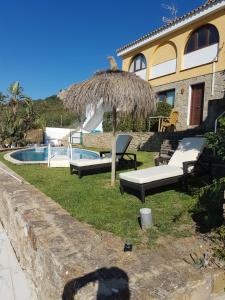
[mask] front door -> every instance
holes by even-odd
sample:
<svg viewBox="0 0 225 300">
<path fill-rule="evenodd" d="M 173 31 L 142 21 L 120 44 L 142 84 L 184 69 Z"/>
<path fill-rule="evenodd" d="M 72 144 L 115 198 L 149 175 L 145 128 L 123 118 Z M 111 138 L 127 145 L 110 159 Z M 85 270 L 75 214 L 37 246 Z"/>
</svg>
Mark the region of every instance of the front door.
<svg viewBox="0 0 225 300">
<path fill-rule="evenodd" d="M 191 103 L 190 114 L 190 125 L 193 126 L 197 126 L 201 125 L 203 117 L 203 112 L 204 98 L 204 94 L 205 84 L 203 83 L 200 84 L 194 85 L 193 84 L 192 89 Z"/>
</svg>

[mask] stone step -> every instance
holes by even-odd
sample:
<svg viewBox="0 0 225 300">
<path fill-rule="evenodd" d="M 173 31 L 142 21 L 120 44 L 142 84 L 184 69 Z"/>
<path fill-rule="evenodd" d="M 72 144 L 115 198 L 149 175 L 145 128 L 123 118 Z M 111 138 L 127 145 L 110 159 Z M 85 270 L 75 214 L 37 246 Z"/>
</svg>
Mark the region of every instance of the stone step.
<svg viewBox="0 0 225 300">
<path fill-rule="evenodd" d="M 37 300 L 35 293 L 35 289 L 30 279 L 25 272 L 21 269 L 7 235 L 0 223 L 0 299 L 13 300 Z"/>
</svg>

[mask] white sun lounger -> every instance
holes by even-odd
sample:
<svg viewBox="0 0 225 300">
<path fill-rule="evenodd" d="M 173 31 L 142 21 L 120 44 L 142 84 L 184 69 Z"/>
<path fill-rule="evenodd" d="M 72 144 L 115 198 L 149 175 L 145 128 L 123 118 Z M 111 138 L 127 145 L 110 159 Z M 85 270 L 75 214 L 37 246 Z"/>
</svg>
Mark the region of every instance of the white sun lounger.
<svg viewBox="0 0 225 300">
<path fill-rule="evenodd" d="M 185 138 L 180 142 L 178 147 L 169 161 L 168 165 L 163 165 L 136 171 L 132 171 L 119 174 L 120 180 L 120 189 L 122 194 L 126 187 L 139 191 L 141 196 L 141 201 L 144 202 L 145 200 L 145 191 L 154 188 L 178 182 L 181 180 L 186 180 L 187 175 L 193 172 L 195 163 L 196 163 L 204 148 L 205 142 L 204 138 L 200 137 L 195 137 L 191 138 Z"/>
<path fill-rule="evenodd" d="M 70 161 L 70 171 L 72 175 L 75 170 L 78 174 L 79 178 L 81 178 L 85 170 L 86 171 L 101 169 L 106 169 L 110 167 L 112 163 L 111 152 L 112 151 L 103 151 L 101 152 L 100 153 L 100 158 L 96 159 L 88 159 L 74 160 Z M 129 157 L 133 156 L 134 166 L 136 170 L 136 154 L 131 153 L 127 153 L 126 151 L 130 143 L 133 138 L 131 135 L 127 134 L 118 134 L 116 140 L 116 163 L 119 164 L 122 159 L 123 159 L 124 155 L 128 155 Z"/>
</svg>

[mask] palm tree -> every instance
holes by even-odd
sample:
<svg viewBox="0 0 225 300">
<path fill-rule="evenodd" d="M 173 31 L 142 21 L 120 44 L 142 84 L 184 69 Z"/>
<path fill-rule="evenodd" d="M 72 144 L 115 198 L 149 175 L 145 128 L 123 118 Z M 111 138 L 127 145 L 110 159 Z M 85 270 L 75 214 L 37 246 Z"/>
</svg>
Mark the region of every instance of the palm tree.
<svg viewBox="0 0 225 300">
<path fill-rule="evenodd" d="M 6 143 L 10 145 L 13 143 L 17 144 L 19 143 L 23 143 L 26 136 L 27 131 L 35 127 L 38 121 L 38 117 L 33 108 L 33 103 L 31 99 L 23 94 L 23 89 L 18 81 L 11 84 L 8 90 L 9 94 L 8 96 L 4 96 L 4 95 L 0 93 L 0 143 L 4 144 Z"/>
</svg>

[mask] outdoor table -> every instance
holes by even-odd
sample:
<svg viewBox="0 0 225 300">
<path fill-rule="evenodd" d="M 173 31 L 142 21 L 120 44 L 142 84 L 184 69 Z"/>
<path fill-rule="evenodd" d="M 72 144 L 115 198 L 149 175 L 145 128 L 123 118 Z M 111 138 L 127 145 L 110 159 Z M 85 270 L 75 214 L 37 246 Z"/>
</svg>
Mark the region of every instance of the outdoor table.
<svg viewBox="0 0 225 300">
<path fill-rule="evenodd" d="M 162 116 L 152 116 L 154 117 L 149 117 L 149 132 L 151 128 L 151 119 L 158 119 L 158 132 L 161 132 L 161 126 L 163 119 L 168 119 L 168 117 Z"/>
</svg>

